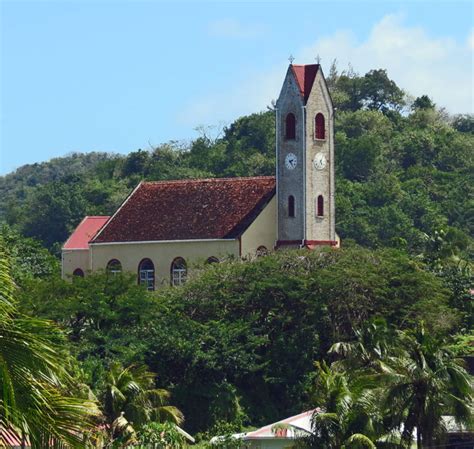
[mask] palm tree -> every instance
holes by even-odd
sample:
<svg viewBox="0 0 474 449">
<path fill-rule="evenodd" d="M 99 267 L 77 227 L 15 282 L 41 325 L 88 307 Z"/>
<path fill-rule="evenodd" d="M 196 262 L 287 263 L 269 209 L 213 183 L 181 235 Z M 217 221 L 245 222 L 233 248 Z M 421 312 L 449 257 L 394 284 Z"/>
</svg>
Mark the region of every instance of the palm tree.
<svg viewBox="0 0 474 449">
<path fill-rule="evenodd" d="M 390 330 L 383 321 L 378 320 L 369 323 L 361 329 L 355 332 L 355 341 L 338 343 L 331 348 L 330 352 L 345 357 L 333 365 L 346 370 L 352 378 L 357 378 L 377 399 L 380 412 L 385 418 L 383 424 L 393 437 L 398 435 L 399 445 L 410 448 L 416 428 L 417 445 L 419 449 L 434 447 L 444 435 L 445 431 L 442 415 L 452 415 L 458 424 L 469 424 L 472 420 L 472 386 L 470 377 L 443 343 L 425 332 L 422 323 L 414 332 Z"/>
<path fill-rule="evenodd" d="M 74 391 L 75 384 L 62 362 L 64 358 L 64 350 L 51 342 L 53 335 L 57 339 L 59 332 L 51 322 L 22 316 L 18 313 L 14 296 L 15 287 L 9 272 L 9 265 L 0 240 L 0 445 L 7 446 L 13 437 L 25 445 L 28 439 L 32 448 L 43 448 L 53 444 L 57 447 L 85 448 L 84 435 L 92 426 L 92 421 L 98 410 L 93 402 L 72 396 L 68 391 Z"/>
<path fill-rule="evenodd" d="M 414 332 L 399 332 L 399 349 L 395 354 L 388 357 L 381 363 L 381 372 L 378 378 L 386 391 L 384 409 L 390 413 L 393 423 L 402 429 L 402 447 L 410 447 L 415 429 L 418 449 L 426 449 L 437 447 L 438 441 L 444 437 L 446 430 L 442 419 L 442 415 L 451 415 L 459 425 L 472 425 L 473 413 L 472 406 L 473 397 L 472 380 L 469 375 L 443 343 L 427 333 L 422 325 Z"/>
<path fill-rule="evenodd" d="M 126 440 L 133 439 L 136 431 L 146 424 L 152 422 L 171 422 L 179 426 L 183 420 L 183 414 L 175 407 L 167 404 L 170 394 L 167 390 L 155 388 L 155 375 L 147 370 L 145 365 L 134 365 L 124 368 L 120 363 L 112 363 L 106 376 L 105 389 L 102 398 L 102 405 L 111 442 L 119 437 Z"/>
<path fill-rule="evenodd" d="M 317 364 L 316 382 L 313 388 L 312 401 L 319 406 L 312 418 L 312 435 L 305 438 L 305 446 L 324 449 L 375 449 L 374 441 L 377 437 L 378 422 L 379 418 L 370 393 L 362 390 L 355 384 L 350 385 L 349 380 L 345 373 L 330 368 L 325 362 Z"/>
</svg>

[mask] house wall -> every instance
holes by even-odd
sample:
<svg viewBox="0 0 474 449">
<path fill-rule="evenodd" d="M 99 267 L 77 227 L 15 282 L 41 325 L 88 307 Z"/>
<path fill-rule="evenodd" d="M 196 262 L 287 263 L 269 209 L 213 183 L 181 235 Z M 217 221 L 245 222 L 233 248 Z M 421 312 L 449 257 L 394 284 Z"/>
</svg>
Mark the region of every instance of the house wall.
<svg viewBox="0 0 474 449">
<path fill-rule="evenodd" d="M 170 284 L 170 270 L 172 262 L 176 257 L 181 257 L 186 261 L 188 268 L 192 270 L 193 264 L 206 261 L 209 257 L 216 257 L 220 259 L 229 256 L 239 257 L 239 243 L 237 239 L 231 240 L 217 240 L 161 242 L 91 244 L 92 264 L 91 271 L 104 270 L 110 260 L 115 259 L 120 261 L 124 272 L 138 273 L 138 267 L 141 260 L 148 257 L 153 263 L 155 270 L 155 288 Z"/>
<path fill-rule="evenodd" d="M 275 195 L 272 199 L 258 216 L 248 228 L 241 236 L 241 251 L 242 257 L 255 255 L 259 246 L 264 246 L 269 250 L 273 250 L 276 242 L 277 224 L 276 225 L 277 215 L 277 200 Z"/>
<path fill-rule="evenodd" d="M 83 270 L 84 274 L 90 271 L 90 254 L 88 249 L 83 250 L 62 250 L 62 261 L 63 277 L 66 278 L 69 276 L 71 276 L 75 269 L 79 268 Z"/>
<path fill-rule="evenodd" d="M 295 443 L 295 439 L 291 438 L 260 438 L 256 439 L 250 439 L 244 440 L 243 447 L 247 449 L 287 449 L 294 447 Z"/>
</svg>

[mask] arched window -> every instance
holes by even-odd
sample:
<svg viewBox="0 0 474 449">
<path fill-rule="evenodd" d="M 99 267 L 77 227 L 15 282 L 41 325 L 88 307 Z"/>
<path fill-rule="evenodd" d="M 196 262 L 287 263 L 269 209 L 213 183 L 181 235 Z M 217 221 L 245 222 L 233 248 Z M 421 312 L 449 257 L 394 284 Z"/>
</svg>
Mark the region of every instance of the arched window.
<svg viewBox="0 0 474 449">
<path fill-rule="evenodd" d="M 286 139 L 295 139 L 296 135 L 296 121 L 295 116 L 293 113 L 289 113 L 286 117 L 286 129 L 285 127 L 286 132 L 285 135 Z"/>
<path fill-rule="evenodd" d="M 318 139 L 325 139 L 325 119 L 323 114 L 322 113 L 318 113 L 315 118 L 315 138 Z"/>
<path fill-rule="evenodd" d="M 174 259 L 171 265 L 171 285 L 176 286 L 184 284 L 186 282 L 187 272 L 187 268 L 186 263 L 184 259 L 180 257 Z"/>
<path fill-rule="evenodd" d="M 317 198 L 317 216 L 321 217 L 324 216 L 324 199 L 322 195 L 319 195 Z"/>
<path fill-rule="evenodd" d="M 106 270 L 108 274 L 112 275 L 113 276 L 119 275 L 122 271 L 122 267 L 120 261 L 116 259 L 113 259 L 108 262 Z"/>
<path fill-rule="evenodd" d="M 211 256 L 213 257 L 209 257 L 206 261 L 206 265 L 207 264 L 219 263 L 219 259 L 217 257 Z"/>
<path fill-rule="evenodd" d="M 84 271 L 80 268 L 76 268 L 73 272 L 73 276 L 80 277 L 84 278 Z"/>
<path fill-rule="evenodd" d="M 153 262 L 147 258 L 141 261 L 139 265 L 139 276 L 138 280 L 139 284 L 145 286 L 148 291 L 153 291 L 155 286 L 155 271 Z"/>
<path fill-rule="evenodd" d="M 264 246 L 260 246 L 257 248 L 256 255 L 258 257 L 264 256 L 268 254 L 268 251 L 266 247 Z"/>
<path fill-rule="evenodd" d="M 293 195 L 290 195 L 288 199 L 288 216 L 291 217 L 295 217 L 295 200 Z"/>
</svg>

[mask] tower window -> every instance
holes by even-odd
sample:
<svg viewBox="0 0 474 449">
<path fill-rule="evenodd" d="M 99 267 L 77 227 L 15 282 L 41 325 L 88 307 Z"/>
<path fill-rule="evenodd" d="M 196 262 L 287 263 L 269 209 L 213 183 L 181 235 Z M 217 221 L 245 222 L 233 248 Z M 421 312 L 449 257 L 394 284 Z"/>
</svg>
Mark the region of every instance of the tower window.
<svg viewBox="0 0 474 449">
<path fill-rule="evenodd" d="M 116 259 L 113 259 L 108 262 L 106 270 L 108 274 L 112 275 L 113 276 L 119 275 L 122 271 L 122 267 L 120 261 Z"/>
<path fill-rule="evenodd" d="M 322 195 L 319 195 L 317 198 L 317 216 L 320 217 L 324 216 L 324 199 Z"/>
<path fill-rule="evenodd" d="M 291 217 L 295 217 L 295 201 L 294 196 L 290 195 L 288 199 L 288 216 Z"/>
<path fill-rule="evenodd" d="M 186 263 L 184 259 L 180 257 L 174 259 L 171 265 L 171 285 L 176 286 L 184 284 L 186 282 L 187 272 L 187 268 Z"/>
<path fill-rule="evenodd" d="M 149 259 L 143 259 L 139 265 L 139 278 L 138 280 L 139 284 L 145 286 L 148 291 L 153 291 L 155 286 L 155 271 L 153 262 Z"/>
<path fill-rule="evenodd" d="M 289 113 L 286 117 L 286 129 L 285 127 L 286 132 L 285 136 L 287 140 L 294 140 L 296 137 L 296 119 L 294 114 L 293 113 Z"/>
<path fill-rule="evenodd" d="M 323 114 L 322 113 L 318 113 L 315 118 L 315 138 L 318 139 L 325 139 L 325 119 Z"/>
</svg>

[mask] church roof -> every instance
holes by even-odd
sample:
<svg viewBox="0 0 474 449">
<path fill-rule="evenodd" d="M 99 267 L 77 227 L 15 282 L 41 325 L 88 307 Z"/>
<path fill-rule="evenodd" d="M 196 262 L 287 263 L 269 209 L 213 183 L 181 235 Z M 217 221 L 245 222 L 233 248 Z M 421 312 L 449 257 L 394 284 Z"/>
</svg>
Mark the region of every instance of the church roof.
<svg viewBox="0 0 474 449">
<path fill-rule="evenodd" d="M 275 194 L 275 177 L 251 177 L 249 178 L 231 178 L 144 182 L 140 183 L 91 243 L 209 239 L 230 239 L 239 237 L 253 221 Z"/>
<path fill-rule="evenodd" d="M 304 99 L 304 102 L 306 102 L 309 96 L 317 73 L 320 67 L 320 64 L 304 65 L 295 65 L 291 65 L 292 70 L 297 82 L 300 92 Z"/>
<path fill-rule="evenodd" d="M 108 220 L 111 217 L 107 216 L 86 216 L 77 227 L 70 237 L 68 239 L 62 248 L 66 250 L 83 249 L 88 249 L 88 242 L 95 237 L 97 233 Z"/>
</svg>

